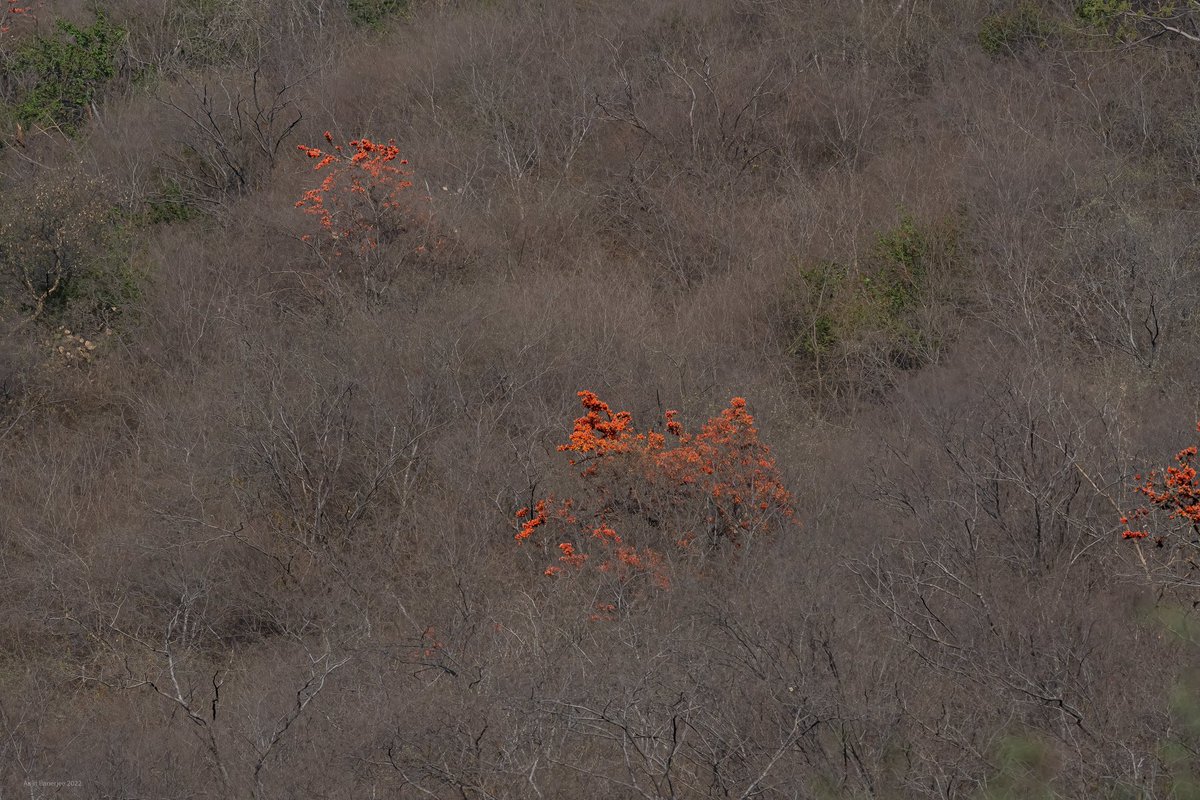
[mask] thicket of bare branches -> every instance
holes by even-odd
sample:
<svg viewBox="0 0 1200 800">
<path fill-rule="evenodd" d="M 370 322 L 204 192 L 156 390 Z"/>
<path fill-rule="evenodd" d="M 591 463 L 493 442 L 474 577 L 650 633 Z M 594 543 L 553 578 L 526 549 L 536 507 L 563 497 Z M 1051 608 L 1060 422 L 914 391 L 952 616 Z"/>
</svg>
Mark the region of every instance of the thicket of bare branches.
<svg viewBox="0 0 1200 800">
<path fill-rule="evenodd" d="M 1185 552 L 1122 538 L 1120 517 L 1138 504 L 1132 476 L 1166 464 L 1193 439 L 1200 408 L 1200 50 L 1194 5 L 953 1 L 658 0 L 580 3 L 113 0 L 102 11 L 123 32 L 116 64 L 71 112 L 80 128 L 67 137 L 33 80 L 105 58 L 52 24 L 60 16 L 85 31 L 98 17 L 83 4 L 44 2 L 0 36 L 3 63 L 25 71 L 0 83 L 0 593 L 0 792 L 45 797 L 833 798 L 1187 797 L 1200 757 L 1195 700 L 1197 593 Z M 564 452 L 583 388 L 595 391 L 650 432 L 673 409 L 694 429 L 743 396 L 795 507 L 795 524 L 678 562 L 669 587 L 614 604 L 591 570 L 544 575 L 550 554 L 516 542 L 522 508 L 573 486 Z M 352 193 L 328 228 L 296 203 L 324 179 L 304 152 L 364 138 L 397 144 L 407 181 L 391 235 L 345 244 L 381 217 L 380 194 Z M 648 536 L 683 537 L 666 526 L 715 514 L 716 500 L 659 517 L 636 465 L 602 497 Z"/>
</svg>

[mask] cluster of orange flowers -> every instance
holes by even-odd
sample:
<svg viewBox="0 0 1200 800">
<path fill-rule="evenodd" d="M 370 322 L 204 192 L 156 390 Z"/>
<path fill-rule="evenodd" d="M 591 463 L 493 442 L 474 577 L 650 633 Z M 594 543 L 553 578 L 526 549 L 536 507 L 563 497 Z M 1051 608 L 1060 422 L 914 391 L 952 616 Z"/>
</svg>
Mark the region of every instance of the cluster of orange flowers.
<svg viewBox="0 0 1200 800">
<path fill-rule="evenodd" d="M 710 551 L 725 542 L 739 548 L 744 535 L 770 533 L 795 518 L 790 496 L 779 476 L 769 448 L 761 442 L 744 398 L 734 397 L 728 407 L 690 436 L 672 409 L 664 414 L 665 435 L 656 431 L 638 432 L 628 411 L 615 412 L 592 391 L 577 393 L 586 413 L 576 419 L 569 441 L 557 449 L 575 454 L 570 460 L 583 484 L 582 500 L 545 498 L 517 511 L 517 542 L 536 538 L 546 550 L 551 539 L 559 539 L 557 561 L 543 570 L 548 577 L 589 565 L 623 583 L 642 575 L 658 589 L 670 588 L 671 578 L 667 552 L 692 550 L 702 528 Z M 655 541 L 640 546 L 630 539 L 645 537 L 650 530 Z"/>
<path fill-rule="evenodd" d="M 401 200 L 401 193 L 412 186 L 411 173 L 402 167 L 409 162 L 399 158 L 399 149 L 391 139 L 385 144 L 366 138 L 350 141 L 347 148 L 334 143 L 331 132 L 325 132 L 324 139 L 333 146 L 331 151 L 299 144 L 298 149 L 311 159 L 317 160 L 313 171 L 327 171 L 319 187 L 307 190 L 295 205 L 318 218 L 323 229 L 332 239 L 361 256 L 377 247 L 390 222 L 389 218 L 406 210 Z M 312 241 L 312 236 L 304 236 L 305 241 Z"/>
<path fill-rule="evenodd" d="M 417 649 L 418 657 L 428 658 L 432 658 L 438 654 L 444 647 L 444 643 L 438 637 L 436 629 L 432 626 L 428 626 L 422 633 L 420 645 Z"/>
<path fill-rule="evenodd" d="M 1191 525 L 1195 531 L 1200 532 L 1200 486 L 1196 464 L 1198 450 L 1197 446 L 1190 446 L 1178 452 L 1175 457 L 1177 466 L 1169 466 L 1162 470 L 1154 470 L 1144 477 L 1140 475 L 1134 477 L 1139 483 L 1133 488 L 1149 500 L 1151 507 L 1168 513 L 1168 519 L 1179 519 Z M 1143 507 L 1137 509 L 1130 515 L 1121 518 L 1122 524 L 1127 526 L 1123 534 L 1124 539 L 1143 539 L 1149 535 L 1148 531 L 1132 526 L 1130 519 L 1139 520 L 1149 516 L 1150 508 Z M 1200 433 L 1200 422 L 1196 429 Z"/>
<path fill-rule="evenodd" d="M 23 16 L 32 16 L 33 6 L 21 5 L 24 0 L 7 0 L 7 6 L 5 15 L 0 18 L 0 34 L 8 33 L 11 30 L 14 19 Z"/>
<path fill-rule="evenodd" d="M 614 620 L 617 609 L 616 604 L 610 603 L 596 603 L 594 612 L 589 615 L 589 620 L 593 622 L 608 621 Z"/>
</svg>

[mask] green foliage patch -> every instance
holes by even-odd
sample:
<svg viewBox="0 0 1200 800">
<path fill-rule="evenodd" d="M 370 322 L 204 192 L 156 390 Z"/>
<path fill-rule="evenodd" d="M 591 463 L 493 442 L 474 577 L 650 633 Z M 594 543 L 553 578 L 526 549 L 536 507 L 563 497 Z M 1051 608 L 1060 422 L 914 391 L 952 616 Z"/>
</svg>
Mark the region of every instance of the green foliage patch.
<svg viewBox="0 0 1200 800">
<path fill-rule="evenodd" d="M 357 25 L 363 26 L 378 27 L 384 24 L 389 17 L 405 14 L 409 11 L 410 4 L 409 0 L 349 0 L 348 9 L 351 21 Z"/>
<path fill-rule="evenodd" d="M 795 303 L 790 351 L 793 355 L 818 364 L 868 350 L 899 369 L 912 369 L 928 362 L 930 353 L 937 346 L 936 335 L 924 322 L 921 310 L 940 301 L 934 283 L 957 267 L 960 260 L 958 226 L 951 221 L 922 224 L 906 214 L 896 226 L 878 233 L 864 257 L 853 265 L 824 261 L 799 269 L 794 289 Z"/>
<path fill-rule="evenodd" d="M 1075 8 L 1076 19 L 1087 27 L 1099 30 L 1122 42 L 1156 39 L 1165 34 L 1187 38 L 1195 28 L 1197 17 L 1200 13 L 1200 0 L 1083 0 Z"/>
<path fill-rule="evenodd" d="M 186 197 L 179 180 L 172 178 L 160 178 L 160 189 L 146 198 L 144 202 L 144 208 L 139 221 L 151 225 L 185 222 L 200 215 L 200 210 Z"/>
<path fill-rule="evenodd" d="M 1124 12 L 1131 10 L 1131 3 L 1127 0 L 1084 0 L 1076 6 L 1076 15 L 1082 22 L 1098 25 L 1107 25 Z"/>
<path fill-rule="evenodd" d="M 139 284 L 131 265 L 131 239 L 118 211 L 103 200 L 103 192 L 96 182 L 73 175 L 63 175 L 2 199 L 10 212 L 0 223 L 0 311 L 33 320 L 51 320 L 84 328 L 95 322 L 105 323 L 139 296 Z"/>
<path fill-rule="evenodd" d="M 56 20 L 50 35 L 38 35 L 21 42 L 9 58 L 5 83 L 10 99 L 8 113 L 19 122 L 27 126 L 39 125 L 59 129 L 69 134 L 75 133 L 87 117 L 91 106 L 117 74 L 117 64 L 126 40 L 126 30 L 114 23 L 100 11 L 91 26 L 81 27 L 63 19 Z"/>
<path fill-rule="evenodd" d="M 978 36 L 981 47 L 990 54 L 996 55 L 1017 53 L 1030 47 L 1046 48 L 1058 34 L 1058 27 L 1048 16 L 1039 3 L 1023 0 L 1014 10 L 986 17 L 981 24 Z"/>
</svg>

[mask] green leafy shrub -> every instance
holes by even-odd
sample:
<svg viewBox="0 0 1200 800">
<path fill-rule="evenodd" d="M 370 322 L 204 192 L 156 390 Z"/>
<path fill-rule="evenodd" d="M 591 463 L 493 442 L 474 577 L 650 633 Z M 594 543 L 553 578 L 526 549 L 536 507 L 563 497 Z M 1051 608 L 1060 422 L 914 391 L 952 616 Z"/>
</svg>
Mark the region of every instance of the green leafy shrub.
<svg viewBox="0 0 1200 800">
<path fill-rule="evenodd" d="M 170 178 L 161 178 L 159 190 L 145 199 L 141 221 L 151 225 L 184 222 L 197 217 L 200 213 L 194 204 L 188 200 L 178 179 Z"/>
<path fill-rule="evenodd" d="M 409 0 L 349 0 L 348 9 L 351 21 L 357 25 L 377 27 L 383 24 L 388 17 L 406 13 L 409 9 Z"/>
<path fill-rule="evenodd" d="M 1048 18 L 1039 4 L 1025 0 L 1011 11 L 986 17 L 981 24 L 978 36 L 981 47 L 987 52 L 994 55 L 1019 52 L 1031 46 L 1046 47 L 1057 33 L 1057 26 Z"/>
<path fill-rule="evenodd" d="M 1172 38 L 1192 39 L 1200 10 L 1200 3 L 1195 0 L 1120 0 L 1084 0 L 1075 7 L 1075 17 L 1087 27 L 1099 30 L 1122 42 L 1157 40 L 1162 34 L 1171 34 L 1160 41 L 1168 41 Z"/>
<path fill-rule="evenodd" d="M 834 262 L 821 262 L 813 266 L 802 269 L 798 272 L 801 296 L 797 302 L 801 309 L 800 319 L 795 320 L 796 324 L 791 349 L 793 355 L 804 354 L 818 361 L 833 349 L 841 339 L 840 333 L 851 325 L 852 310 L 845 307 L 839 297 L 844 294 L 849 272 L 843 265 Z"/>
<path fill-rule="evenodd" d="M 900 369 L 912 369 L 926 364 L 939 344 L 939 334 L 928 325 L 926 311 L 944 300 L 938 287 L 960 264 L 958 227 L 951 220 L 923 225 L 907 215 L 894 227 L 878 233 L 864 257 L 853 266 L 832 262 L 821 262 L 798 271 L 790 302 L 793 306 L 790 350 L 794 356 L 811 362 L 820 371 L 827 371 L 835 364 L 845 368 L 852 362 L 870 361 Z"/>
<path fill-rule="evenodd" d="M 1083 22 L 1094 25 L 1107 25 L 1123 13 L 1132 9 L 1129 0 L 1084 0 L 1076 6 L 1076 16 Z"/>
<path fill-rule="evenodd" d="M 25 126 L 40 125 L 59 129 L 69 134 L 75 133 L 88 115 L 90 108 L 117 74 L 117 64 L 126 39 L 126 31 L 112 22 L 101 12 L 91 26 L 81 27 L 62 19 L 56 20 L 51 34 L 34 36 L 22 41 L 10 57 L 4 81 L 6 93 L 10 99 L 8 113 Z"/>
<path fill-rule="evenodd" d="M 1110 35 L 1120 41 L 1129 41 L 1137 35 L 1137 28 L 1129 15 L 1132 10 L 1131 3 L 1126 0 L 1084 0 L 1075 9 L 1076 18 L 1089 33 L 1098 33 Z"/>
<path fill-rule="evenodd" d="M 897 227 L 879 235 L 871 252 L 871 261 L 875 268 L 875 277 L 865 277 L 864 282 L 869 294 L 890 317 L 898 317 L 918 300 L 922 285 L 927 273 L 926 257 L 930 255 L 930 234 L 919 229 L 911 217 L 905 216 Z M 944 244 L 953 249 L 955 243 L 951 240 Z"/>
<path fill-rule="evenodd" d="M 130 262 L 130 245 L 127 230 L 115 209 L 105 202 L 98 183 L 72 175 L 65 175 L 2 199 L 9 212 L 0 222 L 0 301 L 3 312 L 19 315 L 29 320 L 49 319 L 87 328 L 90 322 L 104 322 L 137 297 L 138 286 Z"/>
</svg>

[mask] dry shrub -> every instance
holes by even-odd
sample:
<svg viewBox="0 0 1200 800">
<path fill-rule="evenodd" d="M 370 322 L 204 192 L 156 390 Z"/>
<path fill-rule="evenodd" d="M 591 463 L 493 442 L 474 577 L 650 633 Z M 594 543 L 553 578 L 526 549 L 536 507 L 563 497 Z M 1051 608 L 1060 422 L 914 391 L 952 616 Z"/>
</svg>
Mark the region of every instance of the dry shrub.
<svg viewBox="0 0 1200 800">
<path fill-rule="evenodd" d="M 1132 473 L 1169 459 L 1198 413 L 1190 117 L 1199 96 L 1183 41 L 1120 45 L 1080 38 L 1073 8 L 1045 6 L 1057 32 L 987 53 L 978 36 L 986 19 L 1013 10 L 991 3 L 648 2 L 641 5 L 420 2 L 378 29 L 353 29 L 344 4 L 274 0 L 250 3 L 114 4 L 135 61 L 158 71 L 128 97 L 110 96 L 72 141 L 31 134 L 0 153 L 0 178 L 9 206 L 7 317 L 14 322 L 38 306 L 19 276 L 60 230 L 94 266 L 108 229 L 71 212 L 60 226 L 26 200 L 53 183 L 74 207 L 122 214 L 143 279 L 127 313 L 111 320 L 46 301 L 45 324 L 6 325 L 0 356 L 0 586 L 5 597 L 0 702 L 4 784 L 82 777 L 89 795 L 564 797 L 971 797 L 1012 788 L 1088 797 L 1118 783 L 1129 796 L 1169 797 L 1176 737 L 1167 691 L 1188 651 L 1147 622 L 1141 610 L 1195 599 L 1188 584 L 1163 594 L 1119 533 Z M 589 621 L 600 596 L 587 575 L 545 578 L 546 559 L 514 546 L 514 512 L 549 492 L 578 492 L 558 452 L 584 386 L 643 424 L 674 408 L 694 424 L 747 396 L 803 526 L 674 572 L 671 589 Z M 358 263 L 303 240 L 312 220 L 294 205 L 312 185 L 311 161 L 288 146 L 318 143 L 327 129 L 336 140 L 395 138 L 442 249 L 417 259 L 407 232 Z M 634 504 L 673 493 L 624 471 L 603 499 L 647 537 L 686 532 L 694 506 L 650 520 Z M 290 104 L 264 141 L 255 131 L 254 70 Z M 112 325 L 104 339 L 66 319 L 73 309 Z M 68 161 L 99 183 L 65 179 Z M 1037 747 L 998 749 L 1011 736 Z"/>
</svg>

